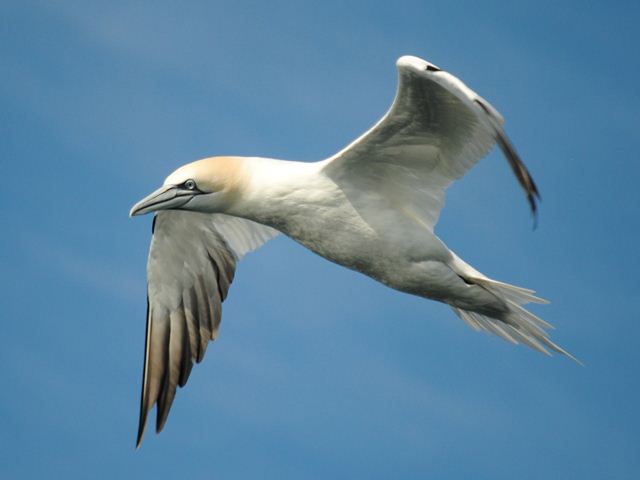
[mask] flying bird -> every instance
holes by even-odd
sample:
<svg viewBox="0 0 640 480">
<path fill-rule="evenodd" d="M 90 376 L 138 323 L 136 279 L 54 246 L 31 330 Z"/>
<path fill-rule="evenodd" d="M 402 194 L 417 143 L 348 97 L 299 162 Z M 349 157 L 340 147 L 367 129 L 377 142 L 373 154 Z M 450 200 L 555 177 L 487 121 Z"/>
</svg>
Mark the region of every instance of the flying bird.
<svg viewBox="0 0 640 480">
<path fill-rule="evenodd" d="M 522 343 L 548 355 L 550 350 L 574 357 L 550 340 L 546 330 L 552 326 L 524 308 L 524 303 L 547 303 L 531 290 L 492 280 L 463 261 L 434 234 L 447 187 L 474 166 L 497 142 L 523 190 L 535 219 L 539 195 L 536 185 L 502 128 L 503 119 L 497 110 L 453 75 L 420 58 L 405 55 L 397 60 L 398 88 L 390 109 L 374 126 L 342 150 L 326 160 L 311 163 L 254 157 L 211 157 L 186 164 L 167 176 L 163 186 L 133 206 L 130 216 L 156 212 L 148 261 L 148 299 L 146 339 L 139 426 L 137 441 L 139 447 L 151 408 L 157 403 L 156 432 L 162 431 L 178 386 L 185 386 L 193 365 L 203 359 L 209 341 L 216 339 L 221 319 L 221 304 L 227 295 L 238 260 L 281 232 L 328 260 L 366 275 L 394 289 L 445 303 L 474 330 L 487 330 L 514 344 Z"/>
</svg>

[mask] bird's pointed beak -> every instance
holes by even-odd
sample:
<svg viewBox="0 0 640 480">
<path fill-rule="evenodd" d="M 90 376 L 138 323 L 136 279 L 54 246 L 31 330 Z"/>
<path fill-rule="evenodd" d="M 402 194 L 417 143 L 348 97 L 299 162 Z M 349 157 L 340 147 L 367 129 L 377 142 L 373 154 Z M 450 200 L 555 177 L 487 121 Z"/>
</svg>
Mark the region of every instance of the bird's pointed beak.
<svg viewBox="0 0 640 480">
<path fill-rule="evenodd" d="M 129 215 L 131 217 L 148 213 L 160 210 L 175 209 L 185 205 L 193 196 L 193 192 L 187 190 L 183 190 L 174 185 L 166 185 L 161 187 L 135 204 L 131 209 Z"/>
</svg>

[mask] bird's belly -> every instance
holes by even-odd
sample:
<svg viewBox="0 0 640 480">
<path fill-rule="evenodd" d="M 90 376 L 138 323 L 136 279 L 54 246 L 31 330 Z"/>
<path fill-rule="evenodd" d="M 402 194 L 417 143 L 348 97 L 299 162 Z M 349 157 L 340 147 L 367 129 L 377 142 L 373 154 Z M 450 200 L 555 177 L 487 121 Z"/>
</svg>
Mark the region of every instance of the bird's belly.
<svg viewBox="0 0 640 480">
<path fill-rule="evenodd" d="M 379 255 L 382 249 L 381 240 L 375 231 L 359 218 L 342 215 L 336 215 L 335 211 L 330 217 L 323 215 L 316 216 L 312 219 L 308 218 L 303 222 L 289 222 L 281 230 L 290 237 L 315 253 L 333 262 L 367 274 L 375 257 Z"/>
<path fill-rule="evenodd" d="M 280 225 L 275 225 L 279 230 L 315 253 L 333 262 L 371 277 L 395 289 L 406 291 L 407 282 L 412 283 L 407 277 L 414 270 L 413 265 L 427 261 L 448 262 L 451 253 L 433 233 L 419 226 L 406 224 L 399 220 L 392 229 L 386 224 L 381 225 L 366 221 L 358 213 L 347 207 L 315 207 L 313 210 L 290 216 Z"/>
<path fill-rule="evenodd" d="M 295 239 L 309 249 L 333 262 L 366 275 L 395 290 L 468 309 L 495 315 L 502 311 L 504 304 L 483 288 L 469 284 L 452 269 L 450 264 L 451 253 L 437 237 L 429 232 L 429 236 L 423 235 L 423 248 L 415 248 L 415 238 L 390 238 L 364 228 L 356 223 L 349 228 L 337 229 L 328 228 L 306 231 L 307 235 Z"/>
</svg>

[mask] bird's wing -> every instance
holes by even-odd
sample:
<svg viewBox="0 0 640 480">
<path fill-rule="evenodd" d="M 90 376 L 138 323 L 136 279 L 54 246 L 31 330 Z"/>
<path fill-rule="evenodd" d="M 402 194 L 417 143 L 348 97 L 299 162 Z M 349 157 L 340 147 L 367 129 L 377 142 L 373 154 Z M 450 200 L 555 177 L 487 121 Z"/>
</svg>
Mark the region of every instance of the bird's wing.
<svg viewBox="0 0 640 480">
<path fill-rule="evenodd" d="M 432 231 L 444 202 L 444 192 L 451 183 L 462 176 L 489 151 L 495 142 L 499 145 L 527 196 L 534 218 L 536 211 L 536 199 L 539 195 L 531 176 L 502 129 L 503 118 L 491 105 L 454 76 L 417 57 L 401 57 L 397 62 L 399 81 L 397 92 L 392 106 L 382 119 L 368 131 L 344 149 L 328 159 L 323 171 L 336 182 L 357 196 L 360 192 L 386 199 L 388 205 L 419 222 Z M 368 204 L 375 203 L 369 197 Z"/>
<path fill-rule="evenodd" d="M 177 387 L 185 386 L 194 362 L 201 362 L 209 341 L 215 339 L 221 318 L 221 306 L 233 279 L 237 261 L 246 253 L 258 247 L 279 233 L 272 228 L 247 220 L 226 215 L 167 210 L 159 212 L 154 219 L 153 235 L 148 260 L 148 302 L 146 339 L 140 417 L 137 445 L 141 442 L 150 409 L 157 403 L 156 431 L 160 431 L 165 424 Z"/>
</svg>

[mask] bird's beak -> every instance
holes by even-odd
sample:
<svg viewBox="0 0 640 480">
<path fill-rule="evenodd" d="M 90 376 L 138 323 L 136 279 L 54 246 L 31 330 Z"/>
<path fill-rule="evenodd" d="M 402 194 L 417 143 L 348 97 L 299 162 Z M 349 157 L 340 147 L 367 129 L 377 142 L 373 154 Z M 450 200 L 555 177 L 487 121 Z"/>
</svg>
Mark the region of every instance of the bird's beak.
<svg viewBox="0 0 640 480">
<path fill-rule="evenodd" d="M 133 206 L 129 213 L 131 217 L 148 213 L 160 210 L 176 209 L 184 205 L 193 198 L 194 192 L 190 190 L 182 189 L 174 185 L 163 186 L 141 200 Z"/>
</svg>

